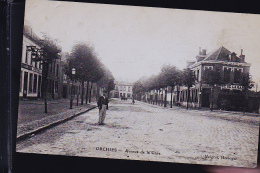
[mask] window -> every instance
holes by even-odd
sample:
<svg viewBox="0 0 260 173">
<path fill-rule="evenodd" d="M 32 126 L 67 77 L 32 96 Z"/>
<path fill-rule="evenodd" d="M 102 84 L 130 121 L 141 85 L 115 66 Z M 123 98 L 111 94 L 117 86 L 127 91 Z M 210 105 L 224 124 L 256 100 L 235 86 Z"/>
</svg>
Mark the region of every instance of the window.
<svg viewBox="0 0 260 173">
<path fill-rule="evenodd" d="M 56 76 L 59 77 L 59 65 L 57 63 L 56 72 Z"/>
<path fill-rule="evenodd" d="M 240 81 L 241 74 L 243 69 L 241 68 L 234 68 L 234 83 L 239 83 Z"/>
<path fill-rule="evenodd" d="M 54 73 L 56 72 L 55 69 L 56 64 L 54 62 L 52 68 L 52 73 L 56 74 Z"/>
<path fill-rule="evenodd" d="M 213 70 L 213 66 L 204 66 L 204 70 Z"/>
<path fill-rule="evenodd" d="M 197 104 L 198 100 L 198 89 L 196 89 L 195 92 L 195 101 Z"/>
<path fill-rule="evenodd" d="M 30 65 L 34 64 L 33 63 L 32 56 L 32 52 L 29 54 L 31 55 L 30 58 L 31 56 L 30 61 Z"/>
<path fill-rule="evenodd" d="M 58 83 L 59 82 L 55 81 L 55 86 L 54 90 L 55 88 L 55 93 L 58 93 Z M 75 87 L 74 89 L 74 95 L 75 93 Z"/>
<path fill-rule="evenodd" d="M 199 80 L 199 70 L 197 70 L 197 74 L 196 79 Z"/>
<path fill-rule="evenodd" d="M 24 72 L 24 79 L 23 86 L 24 84 L 23 89 L 23 93 L 27 93 L 28 79 L 28 72 Z"/>
<path fill-rule="evenodd" d="M 33 87 L 33 93 L 36 93 L 37 85 L 37 76 L 38 75 L 34 74 L 34 78 Z"/>
<path fill-rule="evenodd" d="M 230 78 L 231 68 L 227 67 L 224 67 L 224 81 L 225 83 L 229 83 L 230 82 Z"/>
<path fill-rule="evenodd" d="M 28 51 L 26 51 L 25 59 L 25 63 L 28 63 Z"/>
<path fill-rule="evenodd" d="M 49 70 L 51 74 L 52 72 L 52 63 L 49 64 Z"/>
<path fill-rule="evenodd" d="M 128 87 L 128 92 L 131 92 L 131 87 Z"/>
<path fill-rule="evenodd" d="M 40 60 L 39 63 L 39 69 L 42 69 L 42 64 Z"/>
<path fill-rule="evenodd" d="M 19 90 L 21 93 L 22 89 L 22 79 L 23 71 L 21 71 L 20 76 L 20 85 Z"/>
<path fill-rule="evenodd" d="M 29 93 L 32 93 L 32 89 L 33 85 L 32 87 L 33 78 L 33 74 L 31 72 L 29 75 Z"/>
<path fill-rule="evenodd" d="M 41 76 L 39 76 L 38 87 L 38 92 L 40 97 L 41 89 L 41 84 L 42 80 L 41 82 Z"/>
</svg>

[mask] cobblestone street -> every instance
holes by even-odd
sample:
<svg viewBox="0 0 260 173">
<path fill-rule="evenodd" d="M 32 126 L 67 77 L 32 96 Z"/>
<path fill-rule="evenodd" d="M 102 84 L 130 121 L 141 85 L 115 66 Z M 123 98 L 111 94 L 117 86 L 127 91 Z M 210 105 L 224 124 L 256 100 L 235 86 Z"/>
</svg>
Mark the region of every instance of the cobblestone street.
<svg viewBox="0 0 260 173">
<path fill-rule="evenodd" d="M 231 165 L 241 167 L 256 167 L 259 129 L 259 117 L 254 115 L 244 115 L 240 113 L 203 110 L 188 110 L 178 107 L 170 108 L 166 108 L 137 101 L 135 105 L 131 105 L 131 100 L 119 100 L 115 99 L 110 102 L 105 121 L 105 125 L 101 126 L 97 125 L 98 119 L 98 108 L 94 109 L 75 118 L 67 122 L 54 127 L 38 134 L 32 135 L 29 139 L 21 141 L 17 143 L 17 151 L 24 153 L 36 153 L 75 156 L 92 157 L 99 157 L 157 161 L 186 163 L 197 164 L 224 165 Z"/>
</svg>

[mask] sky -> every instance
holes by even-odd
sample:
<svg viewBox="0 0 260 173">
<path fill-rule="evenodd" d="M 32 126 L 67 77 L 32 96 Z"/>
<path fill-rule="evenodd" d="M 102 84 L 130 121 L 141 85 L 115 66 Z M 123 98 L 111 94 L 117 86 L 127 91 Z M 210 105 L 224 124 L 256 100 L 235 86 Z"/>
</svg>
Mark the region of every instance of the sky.
<svg viewBox="0 0 260 173">
<path fill-rule="evenodd" d="M 162 66 L 165 64 L 175 65 L 181 69 L 186 68 L 186 61 L 196 61 L 195 57 L 199 52 L 199 47 L 207 50 L 207 53 L 215 50 L 222 46 L 239 55 L 242 48 L 247 62 L 251 64 L 250 74 L 251 73 L 254 81 L 260 83 L 260 16 L 256 14 L 245 14 L 188 10 L 163 8 L 145 7 L 99 4 L 71 2 L 66 2 L 39 0 L 27 0 L 25 11 L 25 24 L 29 24 L 35 34 L 41 37 L 43 31 L 58 40 L 63 52 L 70 52 L 73 46 L 77 42 L 85 42 L 94 46 L 95 51 L 102 62 L 107 66 L 114 76 L 116 80 L 133 82 L 144 76 L 148 77 L 154 74 L 158 74 Z"/>
</svg>

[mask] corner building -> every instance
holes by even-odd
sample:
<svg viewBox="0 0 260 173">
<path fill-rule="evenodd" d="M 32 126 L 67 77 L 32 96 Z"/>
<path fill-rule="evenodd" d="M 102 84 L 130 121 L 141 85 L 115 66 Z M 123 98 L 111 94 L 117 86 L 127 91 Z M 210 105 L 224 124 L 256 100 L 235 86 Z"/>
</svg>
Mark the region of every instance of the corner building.
<svg viewBox="0 0 260 173">
<path fill-rule="evenodd" d="M 32 34 L 30 34 L 26 32 L 24 32 L 23 37 L 23 42 L 21 62 L 20 84 L 19 95 L 20 99 L 36 99 L 41 97 L 42 95 L 41 87 L 42 81 L 42 66 L 41 62 L 33 61 L 32 55 L 32 51 L 29 49 L 32 47 L 36 47 L 34 48 L 40 49 L 41 47 L 37 37 Z"/>
<path fill-rule="evenodd" d="M 218 69 L 220 70 L 220 74 L 221 84 L 215 85 L 213 88 L 213 109 L 226 109 L 227 105 L 234 110 L 239 110 L 243 105 L 243 101 L 244 97 L 242 93 L 243 87 L 239 85 L 240 77 L 242 73 L 249 73 L 251 64 L 245 62 L 245 55 L 243 55 L 243 50 L 241 50 L 241 53 L 238 57 L 236 53 L 230 51 L 223 46 L 218 49 L 212 52 L 207 54 L 205 49 L 199 51 L 199 55 L 196 56 L 196 61 L 188 63 L 188 67 L 193 71 L 196 79 L 195 84 L 190 90 L 189 106 L 196 108 L 206 107 L 210 107 L 211 99 L 211 86 L 204 82 L 204 78 L 208 70 L 212 70 L 216 71 Z M 187 101 L 188 91 L 186 87 L 181 86 L 178 101 L 182 106 L 187 105 Z"/>
</svg>

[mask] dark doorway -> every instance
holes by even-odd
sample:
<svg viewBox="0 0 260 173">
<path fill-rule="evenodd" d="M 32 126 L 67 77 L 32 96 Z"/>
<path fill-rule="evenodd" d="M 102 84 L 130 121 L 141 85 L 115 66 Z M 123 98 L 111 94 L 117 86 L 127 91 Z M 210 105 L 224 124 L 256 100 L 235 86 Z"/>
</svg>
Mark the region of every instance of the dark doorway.
<svg viewBox="0 0 260 173">
<path fill-rule="evenodd" d="M 23 98 L 26 98 L 27 96 L 27 90 L 28 76 L 28 72 L 24 72 L 24 80 L 23 93 Z"/>
<path fill-rule="evenodd" d="M 205 88 L 203 89 L 202 90 L 202 107 L 210 107 L 210 94 L 211 90 L 209 88 Z"/>
<path fill-rule="evenodd" d="M 65 85 L 63 85 L 63 98 L 67 98 L 67 86 Z"/>
</svg>

